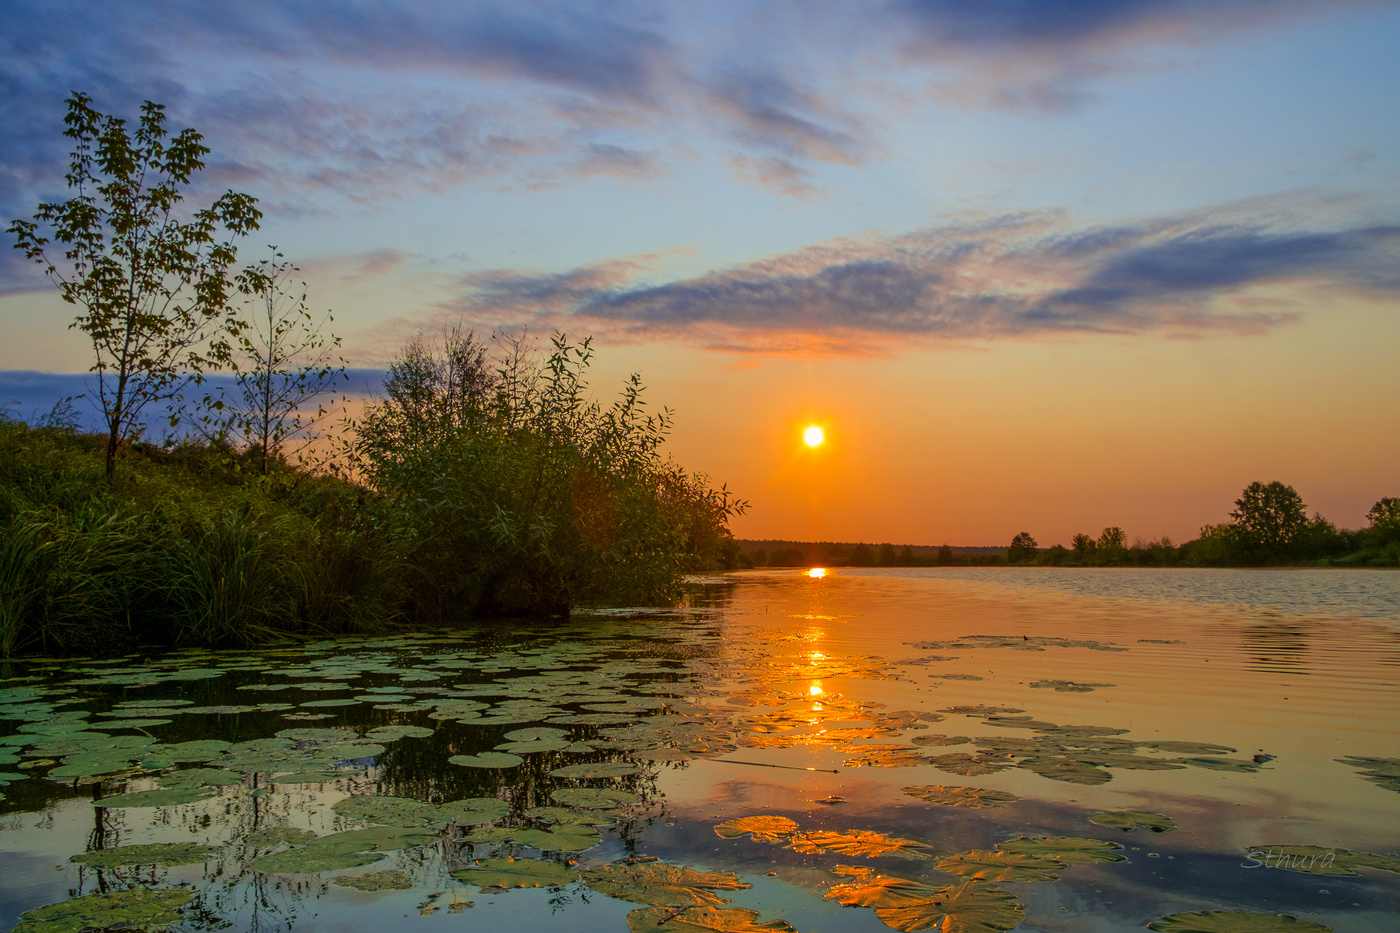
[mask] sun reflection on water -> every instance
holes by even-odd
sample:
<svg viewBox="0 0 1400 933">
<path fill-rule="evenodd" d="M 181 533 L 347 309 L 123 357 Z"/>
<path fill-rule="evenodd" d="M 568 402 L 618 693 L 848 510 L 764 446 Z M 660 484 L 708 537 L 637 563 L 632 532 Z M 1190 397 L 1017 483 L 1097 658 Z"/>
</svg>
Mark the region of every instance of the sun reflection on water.
<svg viewBox="0 0 1400 933">
<path fill-rule="evenodd" d="M 827 572 L 825 568 L 818 567 L 816 568 L 812 568 L 806 573 L 810 578 L 817 579 L 824 578 Z"/>
</svg>

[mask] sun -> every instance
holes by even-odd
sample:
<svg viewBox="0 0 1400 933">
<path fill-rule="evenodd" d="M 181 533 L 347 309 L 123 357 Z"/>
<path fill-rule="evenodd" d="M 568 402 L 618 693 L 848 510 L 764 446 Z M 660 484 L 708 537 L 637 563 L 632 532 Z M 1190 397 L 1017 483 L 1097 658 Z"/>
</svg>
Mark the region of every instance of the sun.
<svg viewBox="0 0 1400 933">
<path fill-rule="evenodd" d="M 825 434 L 822 428 L 816 425 L 807 427 L 803 433 L 803 439 L 806 445 L 814 448 L 823 444 L 825 440 Z"/>
</svg>

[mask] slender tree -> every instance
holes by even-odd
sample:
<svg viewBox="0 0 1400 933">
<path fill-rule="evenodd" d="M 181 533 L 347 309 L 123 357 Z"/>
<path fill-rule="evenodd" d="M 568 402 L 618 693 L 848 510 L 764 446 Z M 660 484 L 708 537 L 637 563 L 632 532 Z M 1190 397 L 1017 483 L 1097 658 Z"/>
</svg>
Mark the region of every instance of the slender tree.
<svg viewBox="0 0 1400 933">
<path fill-rule="evenodd" d="M 144 429 L 143 413 L 153 402 L 175 402 L 189 382 L 201 382 L 204 373 L 228 365 L 231 339 L 242 330 L 229 305 L 234 294 L 255 292 L 265 284 L 257 268 L 233 272 L 237 253 L 232 240 L 257 228 L 261 215 L 252 196 L 228 191 L 210 206 L 183 216 L 183 192 L 209 152 L 198 132 L 188 128 L 169 138 L 163 106 L 146 100 L 137 126 L 130 133 L 125 120 L 96 111 L 88 94 L 75 93 L 68 100 L 64 134 L 74 141 L 66 182 L 77 193 L 66 201 L 40 204 L 33 221 L 15 220 L 9 228 L 19 249 L 45 269 L 65 300 L 81 309 L 72 326 L 87 334 L 94 349 L 95 396 L 108 432 L 106 471 L 111 476 L 121 448 Z M 171 409 L 171 426 L 179 424 L 180 410 Z M 50 249 L 61 249 L 61 257 L 51 256 Z"/>
<path fill-rule="evenodd" d="M 307 307 L 305 283 L 294 280 L 297 268 L 277 255 L 258 264 L 259 287 L 249 300 L 252 309 L 230 355 L 229 366 L 235 373 L 234 392 L 207 393 L 201 404 L 205 424 L 221 435 L 233 435 L 258 456 L 259 472 L 268 474 L 272 465 L 284 459 L 284 446 L 294 438 L 304 438 L 328 413 L 328 403 L 345 376 L 343 359 L 336 355 L 340 339 L 322 330 L 330 315 L 318 322 Z"/>
</svg>

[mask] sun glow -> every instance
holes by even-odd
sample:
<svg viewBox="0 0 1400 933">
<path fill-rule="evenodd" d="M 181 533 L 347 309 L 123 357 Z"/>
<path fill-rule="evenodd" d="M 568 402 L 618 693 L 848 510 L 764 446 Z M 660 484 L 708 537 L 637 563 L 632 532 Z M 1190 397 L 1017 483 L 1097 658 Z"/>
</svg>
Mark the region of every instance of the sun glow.
<svg viewBox="0 0 1400 933">
<path fill-rule="evenodd" d="M 806 428 L 803 433 L 803 438 L 804 442 L 807 446 L 815 448 L 824 443 L 825 439 L 825 435 L 824 431 L 821 427 L 813 425 Z"/>
<path fill-rule="evenodd" d="M 826 568 L 812 568 L 806 574 L 811 578 L 818 579 L 823 578 L 826 574 Z"/>
</svg>

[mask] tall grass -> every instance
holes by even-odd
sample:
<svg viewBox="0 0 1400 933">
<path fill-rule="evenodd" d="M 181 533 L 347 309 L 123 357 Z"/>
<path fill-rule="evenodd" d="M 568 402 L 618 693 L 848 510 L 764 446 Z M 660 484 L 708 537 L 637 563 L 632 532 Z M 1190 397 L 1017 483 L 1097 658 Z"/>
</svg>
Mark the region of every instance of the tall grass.
<svg viewBox="0 0 1400 933">
<path fill-rule="evenodd" d="M 295 575 L 295 562 L 287 552 L 286 535 L 290 522 L 285 516 L 267 519 L 252 514 L 226 513 L 208 525 L 194 525 L 172 541 L 166 553 L 161 587 L 168 606 L 166 620 L 173 643 L 212 646 L 249 644 L 267 640 L 296 627 L 296 604 L 290 583 Z"/>
<path fill-rule="evenodd" d="M 0 649 L 7 658 L 26 649 L 53 650 L 92 649 L 126 644 L 131 639 L 123 609 L 127 594 L 140 588 L 140 549 L 125 523 L 112 516 L 85 528 L 62 515 L 33 512 L 19 514 L 10 522 L 0 552 Z"/>
<path fill-rule="evenodd" d="M 101 446 L 86 436 L 0 421 L 0 656 L 11 657 L 27 652 L 99 652 L 129 649 L 139 645 L 250 645 L 289 635 L 382 631 L 402 616 L 407 573 L 394 536 L 375 532 L 380 517 L 360 489 L 342 481 L 291 474 L 273 478 L 251 476 L 226 450 L 200 445 L 169 451 L 137 447 L 109 483 L 101 471 Z"/>
</svg>

